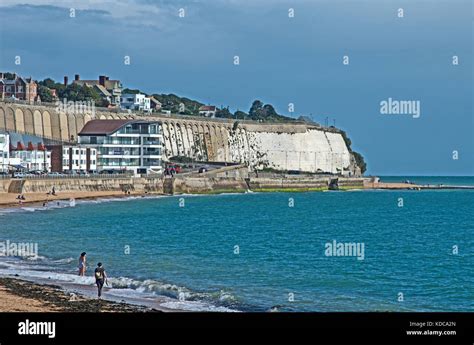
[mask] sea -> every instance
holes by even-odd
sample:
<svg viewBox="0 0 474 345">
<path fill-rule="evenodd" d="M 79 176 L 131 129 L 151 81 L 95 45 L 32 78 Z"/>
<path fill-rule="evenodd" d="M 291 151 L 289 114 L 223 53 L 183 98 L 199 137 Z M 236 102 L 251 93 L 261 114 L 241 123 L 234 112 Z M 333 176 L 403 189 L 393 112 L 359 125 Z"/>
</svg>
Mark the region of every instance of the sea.
<svg viewBox="0 0 474 345">
<path fill-rule="evenodd" d="M 474 190 L 460 189 L 444 190 L 366 190 L 288 193 L 255 193 L 206 195 L 152 196 L 51 203 L 46 206 L 26 206 L 0 209 L 0 255 L 2 243 L 33 243 L 37 245 L 38 254 L 24 257 L 0 256 L 0 276 L 11 276 L 58 285 L 74 291 L 94 293 L 93 270 L 98 262 L 102 262 L 110 279 L 104 298 L 136 302 L 152 302 L 169 310 L 234 312 L 280 311 L 289 312 L 410 311 L 474 311 Z M 441 177 L 400 176 L 380 178 L 385 182 L 402 182 L 408 180 L 415 183 L 474 186 L 474 177 Z M 85 277 L 78 277 L 78 259 L 81 252 L 87 252 L 87 269 Z"/>
</svg>

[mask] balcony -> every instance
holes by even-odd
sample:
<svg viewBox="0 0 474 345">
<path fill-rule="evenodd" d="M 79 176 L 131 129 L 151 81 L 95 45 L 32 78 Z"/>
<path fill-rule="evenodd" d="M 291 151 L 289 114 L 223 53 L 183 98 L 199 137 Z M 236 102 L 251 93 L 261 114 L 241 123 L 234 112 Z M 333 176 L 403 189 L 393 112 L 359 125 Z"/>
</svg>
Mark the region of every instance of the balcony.
<svg viewBox="0 0 474 345">
<path fill-rule="evenodd" d="M 143 143 L 144 147 L 146 145 L 153 145 L 157 146 L 155 145 L 161 146 L 162 144 L 163 143 L 159 140 L 144 140 Z"/>
<path fill-rule="evenodd" d="M 161 167 L 162 163 L 163 162 L 159 159 L 144 159 L 143 162 L 143 166 L 148 166 L 146 167 L 154 166 Z"/>
<path fill-rule="evenodd" d="M 140 150 L 138 149 L 116 149 L 100 148 L 98 152 L 101 155 L 121 156 L 139 156 L 140 154 Z"/>
<path fill-rule="evenodd" d="M 152 156 L 150 155 L 158 156 L 162 154 L 161 149 L 159 148 L 154 149 L 146 148 L 143 151 L 143 156 Z"/>
</svg>

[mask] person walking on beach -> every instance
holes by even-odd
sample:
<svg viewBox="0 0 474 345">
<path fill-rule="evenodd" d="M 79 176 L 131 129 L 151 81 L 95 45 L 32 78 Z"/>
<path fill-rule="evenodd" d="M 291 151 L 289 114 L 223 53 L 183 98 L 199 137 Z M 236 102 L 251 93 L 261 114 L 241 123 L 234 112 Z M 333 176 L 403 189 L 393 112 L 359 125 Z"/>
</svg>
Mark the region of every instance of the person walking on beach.
<svg viewBox="0 0 474 345">
<path fill-rule="evenodd" d="M 79 272 L 79 276 L 84 276 L 86 269 L 86 252 L 82 252 L 79 258 L 79 266 L 78 264 Z"/>
<path fill-rule="evenodd" d="M 107 282 L 107 276 L 105 271 L 103 267 L 102 268 L 102 263 L 98 262 L 97 267 L 95 270 L 95 276 L 96 282 L 98 289 L 98 298 L 100 299 L 101 297 L 103 285 Z"/>
</svg>

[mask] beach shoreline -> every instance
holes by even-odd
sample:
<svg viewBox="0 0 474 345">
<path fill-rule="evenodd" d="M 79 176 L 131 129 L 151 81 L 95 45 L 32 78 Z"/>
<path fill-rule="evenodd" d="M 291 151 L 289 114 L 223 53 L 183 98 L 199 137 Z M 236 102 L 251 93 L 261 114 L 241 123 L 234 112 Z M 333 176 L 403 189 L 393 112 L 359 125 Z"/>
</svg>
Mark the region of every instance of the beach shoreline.
<svg viewBox="0 0 474 345">
<path fill-rule="evenodd" d="M 161 312 L 166 310 L 159 310 L 154 308 L 121 302 L 117 302 L 104 299 L 99 300 L 90 298 L 83 295 L 67 291 L 56 285 L 50 284 L 41 284 L 22 279 L 15 277 L 0 277 L 0 312 L 120 312 Z"/>
<path fill-rule="evenodd" d="M 17 193 L 0 192 L 0 209 L 30 206 L 43 206 L 43 203 L 61 202 L 68 202 L 71 200 L 102 200 L 110 198 L 151 197 L 149 196 L 172 196 L 169 194 L 157 192 L 130 191 L 130 194 L 119 191 L 62 191 L 54 195 L 41 192 L 31 192 L 23 193 L 25 200 L 19 200 Z M 367 183 L 363 186 L 340 186 L 339 191 L 356 190 L 418 190 L 429 189 L 433 190 L 452 189 L 473 189 L 473 186 L 450 186 L 428 185 L 421 185 L 402 182 L 378 182 L 374 183 Z M 327 191 L 328 187 L 309 188 L 292 188 L 287 187 L 283 188 L 258 188 L 251 191 L 256 192 L 266 192 L 264 193 L 279 192 L 297 193 L 304 192 L 318 192 Z M 232 193 L 242 193 L 245 191 L 237 190 L 219 190 L 217 191 L 197 191 L 184 194 L 199 195 L 210 195 Z M 174 195 L 182 195 L 182 193 L 171 194 Z"/>
<path fill-rule="evenodd" d="M 20 205 L 18 198 L 18 194 L 12 193 L 0 193 L 0 208 L 9 208 L 29 206 L 42 206 L 45 202 L 47 203 L 65 201 L 69 202 L 71 199 L 78 200 L 94 200 L 112 198 L 125 198 L 134 197 L 157 196 L 162 196 L 165 194 L 157 193 L 132 192 L 128 195 L 121 191 L 69 191 L 67 192 L 61 192 L 56 195 L 48 195 L 42 192 L 30 193 L 24 193 L 22 194 L 25 198 Z"/>
</svg>

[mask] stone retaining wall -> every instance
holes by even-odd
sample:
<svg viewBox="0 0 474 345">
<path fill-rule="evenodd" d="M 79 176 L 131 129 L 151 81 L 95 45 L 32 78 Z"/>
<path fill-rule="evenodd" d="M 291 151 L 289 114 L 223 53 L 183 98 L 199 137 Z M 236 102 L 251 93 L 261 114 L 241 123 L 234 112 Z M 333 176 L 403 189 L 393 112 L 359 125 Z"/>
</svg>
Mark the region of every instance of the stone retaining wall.
<svg viewBox="0 0 474 345">
<path fill-rule="evenodd" d="M 53 186 L 56 192 L 85 191 L 134 191 L 143 192 L 148 191 L 158 193 L 163 193 L 163 183 L 161 178 L 137 178 L 131 177 L 129 178 L 83 178 L 51 179 L 29 179 L 25 180 L 21 191 L 10 191 L 17 193 L 46 193 L 52 191 Z M 19 180 L 12 179 L 11 182 L 13 184 Z"/>
</svg>

